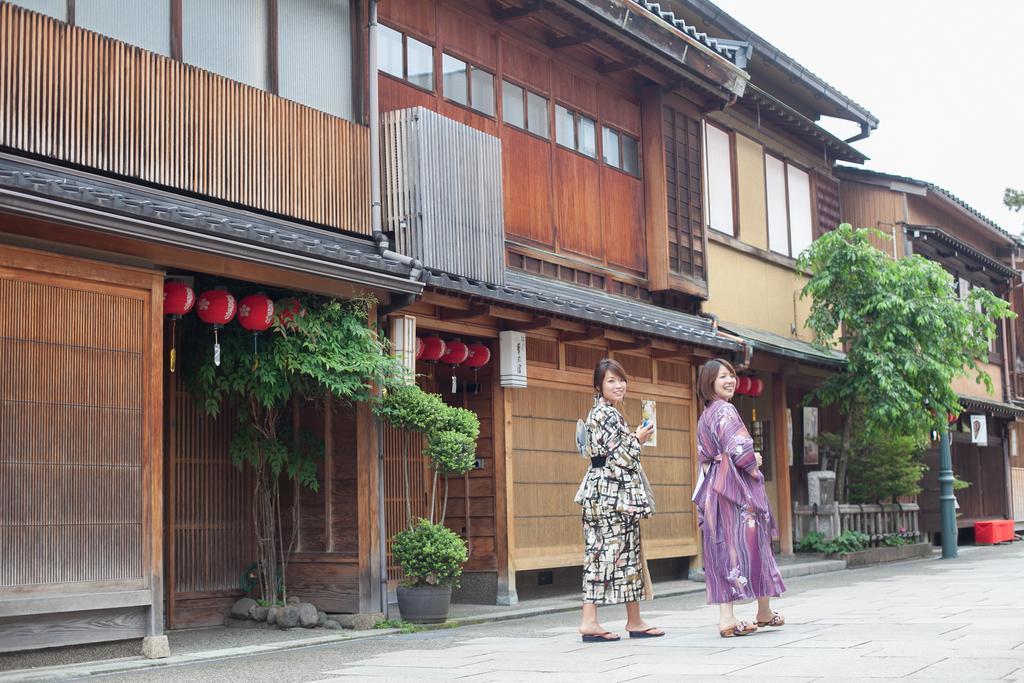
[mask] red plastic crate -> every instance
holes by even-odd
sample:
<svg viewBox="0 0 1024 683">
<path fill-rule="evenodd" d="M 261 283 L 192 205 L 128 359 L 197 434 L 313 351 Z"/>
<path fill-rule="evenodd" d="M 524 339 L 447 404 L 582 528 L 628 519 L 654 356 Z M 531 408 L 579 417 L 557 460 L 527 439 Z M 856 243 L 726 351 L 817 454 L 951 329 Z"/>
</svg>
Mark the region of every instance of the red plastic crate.
<svg viewBox="0 0 1024 683">
<path fill-rule="evenodd" d="M 975 542 L 978 544 L 993 544 L 1008 541 L 1012 541 L 1014 537 L 1014 524 L 1012 520 L 987 520 L 975 523 Z"/>
</svg>

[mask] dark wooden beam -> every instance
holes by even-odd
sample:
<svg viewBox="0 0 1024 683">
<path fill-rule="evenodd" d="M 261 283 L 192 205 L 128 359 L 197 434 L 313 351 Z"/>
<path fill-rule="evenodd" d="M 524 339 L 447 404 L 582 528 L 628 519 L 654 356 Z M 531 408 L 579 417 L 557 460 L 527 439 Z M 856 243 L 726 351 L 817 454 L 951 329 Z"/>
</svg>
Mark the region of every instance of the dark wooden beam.
<svg viewBox="0 0 1024 683">
<path fill-rule="evenodd" d="M 590 327 L 582 332 L 575 333 L 571 332 L 564 332 L 559 335 L 559 340 L 563 342 L 570 342 L 587 341 L 604 338 L 604 329 L 599 327 Z"/>
<path fill-rule="evenodd" d="M 549 38 L 547 45 L 553 49 L 560 49 L 574 46 L 584 44 L 593 40 L 598 36 L 591 32 L 584 32 L 579 34 L 562 36 Z"/>
<path fill-rule="evenodd" d="M 650 349 L 651 347 L 651 341 L 649 340 L 640 339 L 632 342 L 622 341 L 609 341 L 609 351 L 628 351 Z"/>
<path fill-rule="evenodd" d="M 550 327 L 552 324 L 553 319 L 549 317 L 541 317 L 529 322 L 516 322 L 505 325 L 506 329 L 522 332 Z"/>
<path fill-rule="evenodd" d="M 540 0 L 530 0 L 521 6 L 496 9 L 493 13 L 493 17 L 499 22 L 503 22 L 524 17 L 539 10 L 541 5 Z"/>
<path fill-rule="evenodd" d="M 674 349 L 653 349 L 653 359 L 657 360 L 679 358 L 686 360 L 690 352 L 689 348 L 684 347 Z"/>
<path fill-rule="evenodd" d="M 450 308 L 440 307 L 438 312 L 440 320 L 459 320 L 491 315 L 492 311 L 490 306 L 481 304 L 472 306 L 468 309 L 463 310 Z"/>
<path fill-rule="evenodd" d="M 634 68 L 638 65 L 638 62 L 633 61 L 621 62 L 609 62 L 602 60 L 598 65 L 597 69 L 599 73 L 606 75 Z"/>
</svg>

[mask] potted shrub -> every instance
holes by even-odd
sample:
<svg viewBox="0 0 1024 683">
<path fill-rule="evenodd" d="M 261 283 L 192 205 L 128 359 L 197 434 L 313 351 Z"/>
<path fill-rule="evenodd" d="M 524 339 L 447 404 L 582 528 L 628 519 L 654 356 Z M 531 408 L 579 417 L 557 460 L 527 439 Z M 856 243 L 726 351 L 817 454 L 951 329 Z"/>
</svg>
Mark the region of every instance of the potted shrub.
<svg viewBox="0 0 1024 683">
<path fill-rule="evenodd" d="M 452 588 L 468 558 L 466 541 L 444 526 L 448 497 L 448 477 L 464 475 L 474 467 L 476 443 L 479 433 L 479 420 L 473 411 L 449 406 L 437 395 L 425 392 L 412 383 L 390 387 L 375 409 L 380 417 L 404 432 L 402 465 L 407 521 L 407 527 L 392 539 L 392 555 L 401 566 L 407 579 L 398 590 L 399 609 L 403 619 L 415 623 L 441 623 L 447 618 Z M 411 511 L 409 463 L 413 432 L 426 436 L 426 445 L 423 452 L 433 471 L 428 519 L 413 520 Z M 438 487 L 443 481 L 443 498 L 439 500 Z"/>
<path fill-rule="evenodd" d="M 398 603 L 402 619 L 414 623 L 442 623 L 447 619 L 453 586 L 462 572 L 462 566 L 469 558 L 464 540 L 442 524 L 435 524 L 426 519 L 420 519 L 417 524 L 396 534 L 392 543 L 393 557 L 401 566 L 406 579 L 397 591 Z"/>
</svg>

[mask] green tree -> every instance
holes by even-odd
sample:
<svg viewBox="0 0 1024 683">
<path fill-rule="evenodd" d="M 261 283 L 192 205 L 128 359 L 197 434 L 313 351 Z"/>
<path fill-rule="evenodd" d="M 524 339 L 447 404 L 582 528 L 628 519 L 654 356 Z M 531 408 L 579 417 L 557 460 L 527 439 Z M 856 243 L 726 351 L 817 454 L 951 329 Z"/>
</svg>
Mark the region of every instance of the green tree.
<svg viewBox="0 0 1024 683">
<path fill-rule="evenodd" d="M 884 233 L 843 224 L 814 242 L 800 257 L 799 267 L 812 273 L 801 294 L 813 300 L 807 324 L 819 346 L 829 347 L 837 338 L 847 354 L 847 365 L 812 394 L 825 405 L 837 404 L 844 417 L 836 469 L 837 498 L 847 500 L 847 470 L 853 448 L 854 416 L 864 422 L 858 428 L 874 432 L 900 434 L 923 443 L 931 431 L 943 428 L 948 414 L 962 411 L 950 383 L 953 378 L 969 371 L 991 393 L 991 379 L 977 365 L 986 359 L 997 319 L 1014 316 L 1007 303 L 981 287 L 972 290 L 963 302 L 955 296 L 952 277 L 937 264 L 916 255 L 894 260 L 870 244 L 869 236 L 885 239 Z"/>
<path fill-rule="evenodd" d="M 285 408 L 293 401 L 322 401 L 332 397 L 348 402 L 374 400 L 374 387 L 397 382 L 398 366 L 367 322 L 369 300 L 340 301 L 316 297 L 286 300 L 285 306 L 292 313 L 276 316 L 272 329 L 261 336 L 257 355 L 252 334 L 234 323 L 218 331 L 221 346 L 220 365 L 215 364 L 211 350 L 212 332 L 190 317 L 185 332 L 188 359 L 182 369 L 208 414 L 217 416 L 226 401 L 233 401 L 239 406 L 239 425 L 228 450 L 237 467 L 250 466 L 254 471 L 253 515 L 258 546 L 259 576 L 262 598 L 270 603 L 287 597 L 285 575 L 295 536 L 286 541 L 282 523 L 281 481 L 318 491 L 316 462 L 322 455 L 322 445 L 308 433 L 291 434 Z M 296 495 L 291 506 L 292 529 L 297 529 Z"/>
<path fill-rule="evenodd" d="M 1006 188 L 1004 194 L 1003 202 L 1010 209 L 1018 212 L 1024 209 L 1024 192 L 1013 188 Z"/>
</svg>

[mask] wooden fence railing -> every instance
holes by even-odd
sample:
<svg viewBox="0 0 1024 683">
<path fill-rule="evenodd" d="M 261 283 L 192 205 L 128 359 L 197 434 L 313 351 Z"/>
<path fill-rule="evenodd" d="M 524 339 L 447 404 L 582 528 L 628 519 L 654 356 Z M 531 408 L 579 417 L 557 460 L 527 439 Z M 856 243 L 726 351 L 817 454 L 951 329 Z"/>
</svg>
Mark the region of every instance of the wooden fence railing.
<svg viewBox="0 0 1024 683">
<path fill-rule="evenodd" d="M 842 531 L 857 531 L 869 535 L 872 542 L 877 542 L 887 536 L 897 535 L 911 540 L 920 537 L 919 516 L 919 507 L 917 503 L 897 503 L 895 504 L 839 504 L 840 527 Z"/>
<path fill-rule="evenodd" d="M 9 4 L 0 2 L 0 146 L 133 179 L 362 234 L 370 234 L 369 135 L 368 128 L 191 66 Z"/>
</svg>

